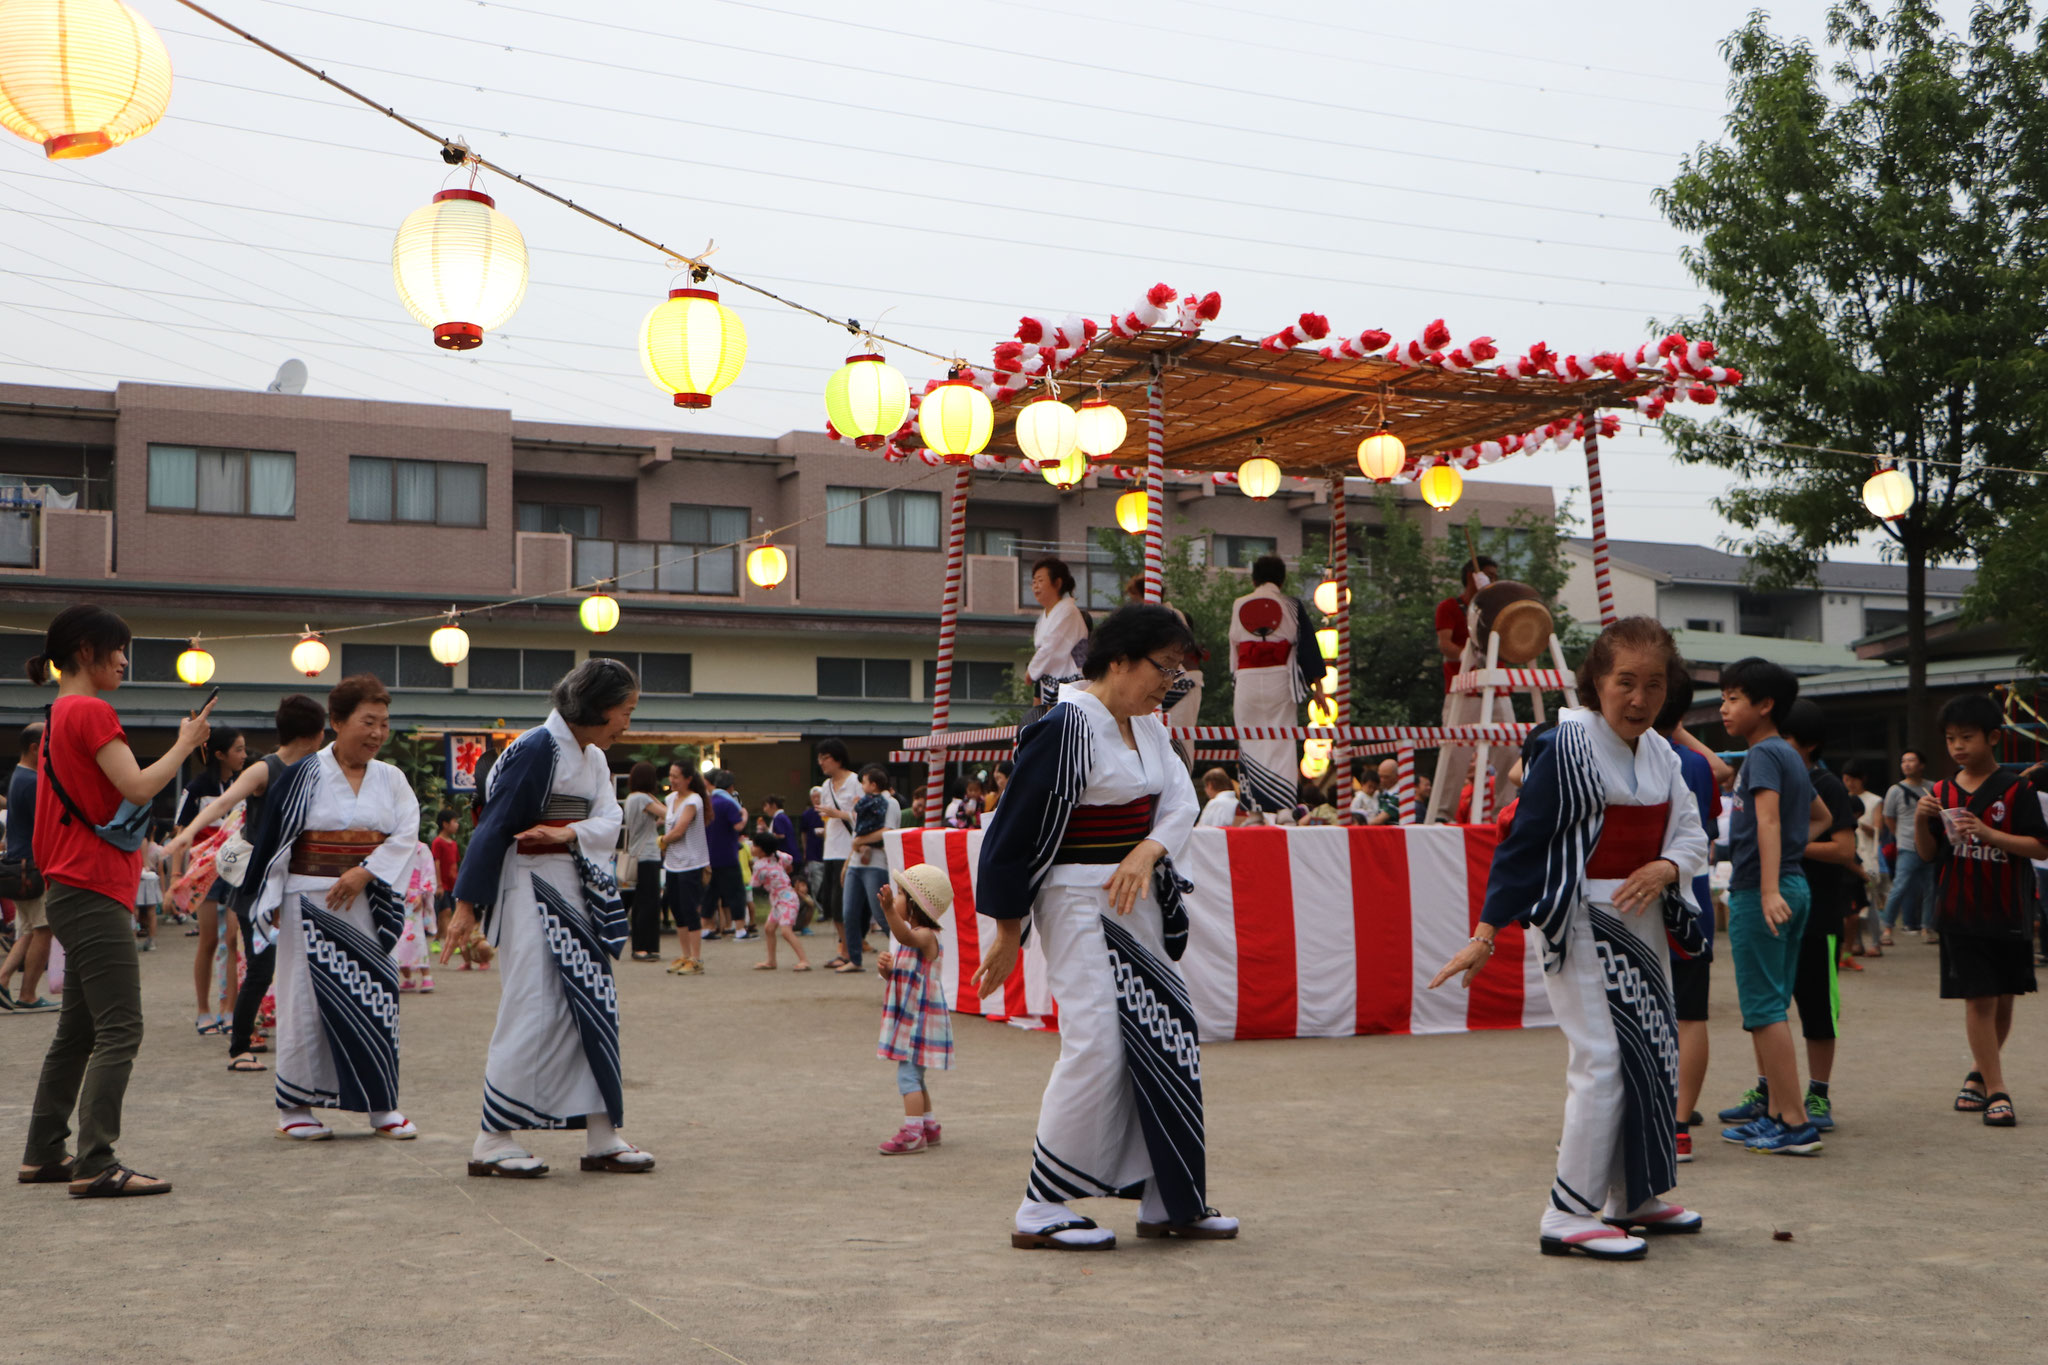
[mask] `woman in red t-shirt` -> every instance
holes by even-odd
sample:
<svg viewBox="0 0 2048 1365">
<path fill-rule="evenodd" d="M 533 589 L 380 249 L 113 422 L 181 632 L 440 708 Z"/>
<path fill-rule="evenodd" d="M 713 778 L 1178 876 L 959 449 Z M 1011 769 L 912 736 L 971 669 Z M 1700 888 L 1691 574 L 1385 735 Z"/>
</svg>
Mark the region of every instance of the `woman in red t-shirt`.
<svg viewBox="0 0 2048 1365">
<path fill-rule="evenodd" d="M 123 851 L 96 831 L 127 801 L 146 805 L 177 776 L 183 760 L 209 737 L 211 702 L 183 722 L 171 750 L 145 770 L 137 761 L 114 710 L 99 694 L 114 691 L 125 677 L 131 632 L 119 615 L 83 603 L 66 609 L 47 628 L 44 651 L 27 662 L 28 679 L 42 685 L 55 665 L 59 689 L 47 724 L 33 838 L 34 861 L 49 883 L 45 907 L 51 928 L 66 954 L 66 983 L 58 1025 L 43 1064 L 19 1177 L 23 1183 L 69 1182 L 72 1197 L 111 1197 L 169 1192 L 171 1183 L 121 1166 L 113 1153 L 125 1091 L 144 1030 L 133 916 L 141 869 L 141 850 Z M 64 1153 L 74 1106 L 78 1115 L 77 1156 Z"/>
</svg>

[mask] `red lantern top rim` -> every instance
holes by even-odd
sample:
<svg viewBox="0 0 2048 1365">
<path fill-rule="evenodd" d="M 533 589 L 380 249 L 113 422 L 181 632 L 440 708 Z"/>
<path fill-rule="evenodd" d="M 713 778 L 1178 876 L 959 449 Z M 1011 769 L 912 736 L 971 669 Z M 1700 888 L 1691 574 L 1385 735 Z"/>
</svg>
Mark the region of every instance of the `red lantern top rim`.
<svg viewBox="0 0 2048 1365">
<path fill-rule="evenodd" d="M 934 387 L 934 391 L 939 388 L 955 386 L 979 389 L 977 385 L 971 380 L 964 378 L 950 378 L 938 382 Z"/>
<path fill-rule="evenodd" d="M 469 201 L 480 203 L 489 208 L 495 208 L 495 200 L 485 192 L 469 189 L 448 189 L 436 193 L 432 202 L 437 203 L 453 200 Z"/>
<path fill-rule="evenodd" d="M 686 298 L 697 298 L 717 302 L 719 298 L 718 292 L 696 288 L 677 288 L 670 290 L 668 295 L 669 299 Z"/>
<path fill-rule="evenodd" d="M 849 365 L 864 362 L 885 363 L 885 357 L 878 353 L 868 353 L 848 356 L 844 363 Z"/>
<path fill-rule="evenodd" d="M 1079 405 L 1080 409 L 1114 407 L 1107 399 L 1096 398 L 1082 401 Z"/>
</svg>

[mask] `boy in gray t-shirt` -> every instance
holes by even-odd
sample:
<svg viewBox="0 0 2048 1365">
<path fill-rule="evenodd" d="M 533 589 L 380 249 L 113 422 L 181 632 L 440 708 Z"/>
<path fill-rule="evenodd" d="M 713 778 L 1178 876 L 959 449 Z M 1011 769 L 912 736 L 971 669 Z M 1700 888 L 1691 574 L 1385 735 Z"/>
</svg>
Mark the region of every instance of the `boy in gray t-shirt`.
<svg viewBox="0 0 2048 1365">
<path fill-rule="evenodd" d="M 1820 1135 L 1807 1116 L 1798 1077 L 1796 1049 L 1786 1020 L 1811 896 L 1799 862 L 1808 841 L 1813 792 L 1804 759 L 1778 732 L 1778 719 L 1797 698 L 1798 683 L 1788 670 L 1761 658 L 1745 658 L 1721 670 L 1721 718 L 1728 733 L 1749 748 L 1736 782 L 1730 840 L 1733 871 L 1729 894 L 1728 940 L 1744 1027 L 1751 1035 L 1759 1070 L 1758 1086 L 1720 1117 L 1734 1125 L 1723 1131 L 1723 1138 L 1769 1154 L 1814 1155 L 1821 1150 Z"/>
</svg>

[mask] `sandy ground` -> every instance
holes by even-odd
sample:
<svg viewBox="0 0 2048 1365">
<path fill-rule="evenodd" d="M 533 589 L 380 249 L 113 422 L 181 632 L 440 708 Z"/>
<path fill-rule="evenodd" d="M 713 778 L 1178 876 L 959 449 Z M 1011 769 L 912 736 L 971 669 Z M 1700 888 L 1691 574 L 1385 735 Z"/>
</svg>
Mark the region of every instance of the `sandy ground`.
<svg viewBox="0 0 2048 1365">
<path fill-rule="evenodd" d="M 883 1160 L 873 1150 L 897 1114 L 891 1066 L 873 1057 L 880 986 L 873 978 L 751 973 L 755 944 L 710 944 L 701 980 L 621 965 L 629 1135 L 661 1158 L 646 1177 L 578 1174 L 579 1134 L 537 1136 L 557 1173 L 539 1183 L 465 1179 L 497 976 L 441 971 L 437 993 L 404 1003 L 404 1099 L 424 1133 L 416 1143 L 376 1142 L 345 1125 L 340 1141 L 303 1147 L 273 1140 L 269 1080 L 227 1073 L 222 1043 L 190 1032 L 188 941 L 171 937 L 143 963 L 151 1029 L 128 1098 L 123 1158 L 178 1185 L 167 1198 L 71 1202 L 60 1187 L 5 1187 L 10 1241 L 0 1359 L 41 1361 L 736 1360 L 745 1362 L 958 1361 L 1436 1361 L 1799 1358 L 1812 1361 L 2043 1360 L 2048 1150 L 2048 1003 L 2023 999 L 2007 1062 L 2024 1126 L 1999 1132 L 1948 1109 L 1967 1062 L 1958 1008 L 1937 1001 L 1934 949 L 1910 943 L 1844 983 L 1846 1037 L 1834 1084 L 1843 1124 L 1817 1160 L 1752 1156 L 1707 1137 L 1678 1197 L 1707 1215 L 1705 1235 L 1656 1243 L 1646 1263 L 1607 1265 L 1539 1257 L 1534 1244 L 1562 1102 L 1563 1040 L 1556 1032 L 1220 1044 L 1206 1054 L 1212 1201 L 1246 1223 L 1235 1244 L 1138 1242 L 1134 1205 L 1105 1200 L 1081 1207 L 1125 1236 L 1114 1254 L 1013 1252 L 1006 1239 L 1056 1038 L 972 1020 L 958 1024 L 958 1068 L 935 1083 L 946 1142 L 927 1155 Z M 0 1017 L 0 1121 L 21 1133 L 50 1018 Z M 1753 1073 L 1724 966 L 1716 975 L 1715 1062 L 1703 1108 L 1729 1104 Z"/>
</svg>

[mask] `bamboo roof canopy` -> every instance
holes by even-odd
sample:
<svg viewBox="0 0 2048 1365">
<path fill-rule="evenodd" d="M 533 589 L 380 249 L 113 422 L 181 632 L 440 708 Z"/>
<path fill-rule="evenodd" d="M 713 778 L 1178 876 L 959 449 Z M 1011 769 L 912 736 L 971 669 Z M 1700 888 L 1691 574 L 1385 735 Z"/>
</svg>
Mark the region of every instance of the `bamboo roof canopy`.
<svg viewBox="0 0 2048 1365">
<path fill-rule="evenodd" d="M 1416 457 L 1454 450 L 1576 418 L 1589 410 L 1630 405 L 1669 382 L 1661 375 L 1645 375 L 1626 382 L 1608 375 L 1571 384 L 1547 377 L 1523 380 L 1490 368 L 1458 372 L 1406 366 L 1382 357 L 1330 361 L 1311 350 L 1275 351 L 1238 336 L 1215 340 L 1156 330 L 1137 337 L 1099 340 L 1059 374 L 1065 394 L 1092 397 L 1096 383 L 1107 385 L 1100 395 L 1123 412 L 1138 443 L 1148 420 L 1145 380 L 1156 361 L 1161 366 L 1166 465 L 1175 469 L 1231 470 L 1257 453 L 1275 461 L 1288 476 L 1318 477 L 1345 469 L 1355 474 L 1356 445 L 1379 428 L 1382 405 L 1388 427 Z M 999 408 L 990 454 L 1019 456 L 1013 427 L 1019 403 Z M 1143 458 L 1141 445 L 1125 460 Z"/>
</svg>

